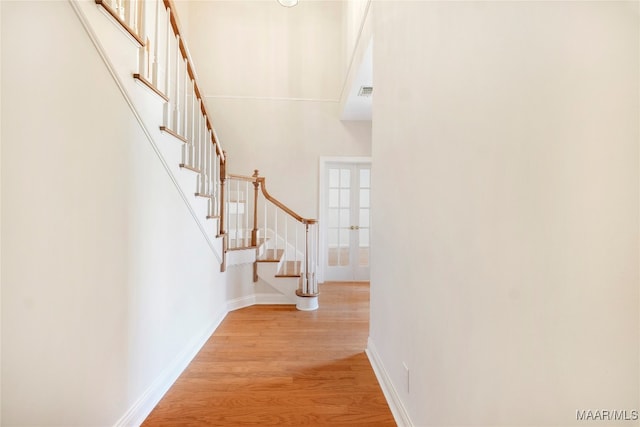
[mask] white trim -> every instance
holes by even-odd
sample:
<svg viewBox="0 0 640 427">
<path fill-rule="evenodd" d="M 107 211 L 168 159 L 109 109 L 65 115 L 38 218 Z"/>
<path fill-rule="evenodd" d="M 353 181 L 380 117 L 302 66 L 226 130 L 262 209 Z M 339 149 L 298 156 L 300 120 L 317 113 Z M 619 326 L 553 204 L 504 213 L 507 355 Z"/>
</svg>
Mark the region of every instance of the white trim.
<svg viewBox="0 0 640 427">
<path fill-rule="evenodd" d="M 266 293 L 255 294 L 256 305 L 267 305 L 271 304 L 284 305 L 293 305 L 296 303 L 292 301 L 291 297 L 280 293 L 276 294 Z"/>
<path fill-rule="evenodd" d="M 213 334 L 225 317 L 228 312 L 223 312 L 218 314 L 211 324 L 198 336 L 192 340 L 186 348 L 180 353 L 176 357 L 160 374 L 156 379 L 144 392 L 129 409 L 115 424 L 116 427 L 124 427 L 139 426 L 146 418 L 186 368 L 208 340 Z"/>
<path fill-rule="evenodd" d="M 227 302 L 227 311 L 233 311 L 255 305 L 295 305 L 291 298 L 279 293 L 256 293 L 244 297 L 236 298 Z"/>
<path fill-rule="evenodd" d="M 279 97 L 271 97 L 249 96 L 218 95 L 204 95 L 203 98 L 227 99 L 248 100 L 278 101 L 293 101 L 300 102 L 298 101 L 309 102 L 339 103 L 341 101 L 338 99 L 327 99 L 305 98 Z"/>
<path fill-rule="evenodd" d="M 233 311 L 254 305 L 256 302 L 256 298 L 255 293 L 247 296 L 237 298 L 227 301 L 227 311 Z"/>
<path fill-rule="evenodd" d="M 372 157 L 360 156 L 343 156 L 339 157 L 331 156 L 321 156 L 319 159 L 319 197 L 317 217 L 319 223 L 323 229 L 319 230 L 319 239 L 318 270 L 318 283 L 324 283 L 325 279 L 326 232 L 323 228 L 326 220 L 325 215 L 326 192 L 325 177 L 328 163 L 369 163 L 373 168 Z"/>
<path fill-rule="evenodd" d="M 204 237 L 206 241 L 219 263 L 222 263 L 222 257 L 216 249 L 216 244 L 211 240 L 187 196 L 183 191 L 177 179 L 161 153 L 159 148 L 143 120 L 116 71 L 114 66 L 107 56 L 104 48 L 98 39 L 80 5 L 83 0 L 68 0 L 95 48 L 124 98 L 129 107 L 151 145 L 153 149 L 187 207 Z"/>
<path fill-rule="evenodd" d="M 377 379 L 396 422 L 399 427 L 413 427 L 414 425 L 395 388 L 386 370 L 378 353 L 375 345 L 371 337 L 368 337 L 367 348 L 365 351 L 371 364 Z"/>
</svg>

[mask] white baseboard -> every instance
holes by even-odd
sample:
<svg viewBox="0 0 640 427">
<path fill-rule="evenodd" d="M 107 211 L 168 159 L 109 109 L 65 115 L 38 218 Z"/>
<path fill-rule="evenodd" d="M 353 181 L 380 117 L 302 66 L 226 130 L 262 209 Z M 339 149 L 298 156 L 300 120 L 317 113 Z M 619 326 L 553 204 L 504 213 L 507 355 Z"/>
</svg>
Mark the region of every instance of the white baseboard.
<svg viewBox="0 0 640 427">
<path fill-rule="evenodd" d="M 295 301 L 290 297 L 283 294 L 277 293 L 261 293 L 259 294 L 255 294 L 255 304 L 259 305 L 272 304 L 278 304 L 295 305 Z"/>
<path fill-rule="evenodd" d="M 180 353 L 163 371 L 151 385 L 138 399 L 122 417 L 115 424 L 116 427 L 128 427 L 141 425 L 142 423 L 165 394 L 186 368 L 211 336 L 226 316 L 227 312 L 223 312 L 218 314 L 213 321 L 199 336 L 195 337 L 185 350 Z"/>
<path fill-rule="evenodd" d="M 280 304 L 295 305 L 295 302 L 290 298 L 282 294 L 276 293 L 257 293 L 251 295 L 231 300 L 227 302 L 227 310 L 232 311 L 255 305 Z"/>
<path fill-rule="evenodd" d="M 414 425 L 411 420 L 385 368 L 378 353 L 375 344 L 369 336 L 367 346 L 366 353 L 386 399 L 392 413 L 396 422 L 399 427 L 413 427 Z"/>
<path fill-rule="evenodd" d="M 256 304 L 256 294 L 252 294 L 244 297 L 237 298 L 227 301 L 227 310 L 232 311 L 247 307 Z"/>
</svg>

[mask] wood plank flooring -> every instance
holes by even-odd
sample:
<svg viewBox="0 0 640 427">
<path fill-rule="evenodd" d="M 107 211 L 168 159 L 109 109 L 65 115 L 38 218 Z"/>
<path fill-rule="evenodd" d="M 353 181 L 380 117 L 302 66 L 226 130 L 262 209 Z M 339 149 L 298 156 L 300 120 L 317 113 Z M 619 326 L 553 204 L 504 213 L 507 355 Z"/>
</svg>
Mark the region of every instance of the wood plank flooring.
<svg viewBox="0 0 640 427">
<path fill-rule="evenodd" d="M 143 426 L 267 425 L 358 426 L 392 426 L 396 425 L 364 351 L 368 334 L 369 304 L 369 283 L 328 282 L 320 286 L 320 309 L 313 312 L 297 311 L 294 306 L 276 305 L 254 306 L 229 313 L 223 322 L 196 357 L 144 422 Z"/>
</svg>

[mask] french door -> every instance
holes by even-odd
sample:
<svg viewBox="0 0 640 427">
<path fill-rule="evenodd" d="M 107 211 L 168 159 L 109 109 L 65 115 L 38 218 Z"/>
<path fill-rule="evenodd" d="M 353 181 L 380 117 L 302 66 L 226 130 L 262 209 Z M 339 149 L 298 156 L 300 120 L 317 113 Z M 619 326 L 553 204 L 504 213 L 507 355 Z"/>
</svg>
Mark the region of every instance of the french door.
<svg viewBox="0 0 640 427">
<path fill-rule="evenodd" d="M 324 226 L 325 237 L 324 270 L 326 280 L 339 281 L 369 281 L 370 201 L 370 163 L 328 163 L 325 169 L 324 183 L 325 187 Z"/>
</svg>

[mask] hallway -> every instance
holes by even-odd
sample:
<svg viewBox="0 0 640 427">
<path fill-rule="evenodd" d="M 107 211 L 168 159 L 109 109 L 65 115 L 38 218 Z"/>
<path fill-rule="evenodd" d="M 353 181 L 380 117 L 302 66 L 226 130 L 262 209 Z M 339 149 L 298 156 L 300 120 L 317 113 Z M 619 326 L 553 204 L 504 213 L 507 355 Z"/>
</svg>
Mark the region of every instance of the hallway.
<svg viewBox="0 0 640 427">
<path fill-rule="evenodd" d="M 143 426 L 208 425 L 358 425 L 393 426 L 395 423 L 365 353 L 369 321 L 369 283 L 328 282 L 320 286 L 320 309 L 314 312 L 299 312 L 292 306 L 276 305 L 254 306 L 230 312 L 211 338 L 146 420 Z"/>
</svg>

